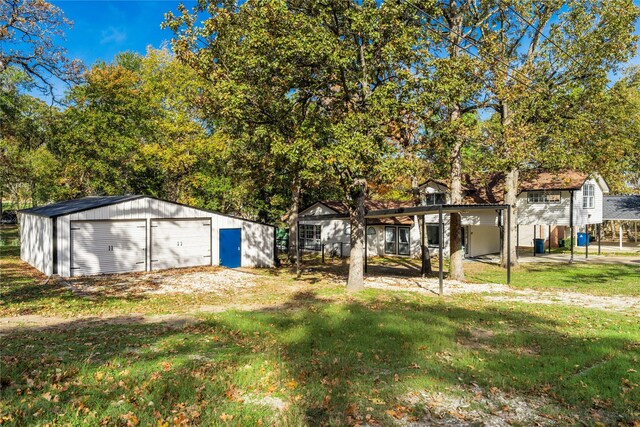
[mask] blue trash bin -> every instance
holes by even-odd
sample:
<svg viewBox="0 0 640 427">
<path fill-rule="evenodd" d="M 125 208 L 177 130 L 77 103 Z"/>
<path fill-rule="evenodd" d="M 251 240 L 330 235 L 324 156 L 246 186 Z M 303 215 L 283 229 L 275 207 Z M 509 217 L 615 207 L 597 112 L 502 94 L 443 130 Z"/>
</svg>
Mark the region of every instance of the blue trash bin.
<svg viewBox="0 0 640 427">
<path fill-rule="evenodd" d="M 535 253 L 538 254 L 544 254 L 545 252 L 545 240 L 543 239 L 535 239 L 534 242 Z"/>
<path fill-rule="evenodd" d="M 588 233 L 580 232 L 578 232 L 577 235 L 577 246 L 586 246 L 588 237 Z"/>
</svg>

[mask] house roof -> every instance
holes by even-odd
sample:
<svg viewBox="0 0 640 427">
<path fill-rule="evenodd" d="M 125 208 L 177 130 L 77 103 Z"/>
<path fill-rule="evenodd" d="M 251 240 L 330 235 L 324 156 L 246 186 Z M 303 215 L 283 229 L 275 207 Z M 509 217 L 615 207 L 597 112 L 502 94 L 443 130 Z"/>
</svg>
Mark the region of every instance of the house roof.
<svg viewBox="0 0 640 427">
<path fill-rule="evenodd" d="M 407 201 L 385 201 L 369 200 L 365 202 L 365 210 L 368 211 L 377 210 L 394 209 L 410 207 L 415 207 L 414 203 Z M 409 226 L 413 224 L 413 219 L 409 216 L 397 216 L 399 217 L 387 218 L 379 218 L 368 222 L 368 225 L 407 225 Z M 302 212 L 319 203 L 331 209 L 339 214 L 348 214 L 348 208 L 345 202 L 337 201 L 328 201 L 326 200 L 317 202 L 301 211 Z"/>
<path fill-rule="evenodd" d="M 372 210 L 393 209 L 405 207 L 412 207 L 416 205 L 412 202 L 408 201 L 388 201 L 366 200 L 365 203 L 365 210 L 368 211 Z M 326 206 L 333 210 L 337 213 L 344 214 L 348 214 L 348 207 L 346 203 L 339 201 L 322 201 L 316 202 Z M 302 211 L 309 209 L 307 208 Z"/>
<path fill-rule="evenodd" d="M 522 172 L 519 181 L 519 187 L 518 192 L 529 191 L 544 191 L 579 190 L 590 175 L 585 173 L 574 171 L 555 172 L 539 171 Z M 503 204 L 504 194 L 505 177 L 504 173 L 486 173 L 486 174 L 475 176 L 465 174 L 462 181 L 463 199 L 463 204 Z M 422 187 L 432 182 L 449 188 L 449 183 L 435 180 L 429 180 L 422 184 Z"/>
<path fill-rule="evenodd" d="M 627 196 L 605 196 L 603 199 L 603 220 L 640 220 L 640 195 L 631 195 Z"/>
<path fill-rule="evenodd" d="M 528 175 L 525 173 L 521 178 L 519 191 L 550 190 L 579 190 L 583 185 L 589 176 L 588 174 L 575 171 L 567 171 L 558 173 L 544 172 L 536 172 Z"/>
<path fill-rule="evenodd" d="M 70 214 L 123 202 L 140 198 L 146 196 L 136 195 L 125 195 L 123 196 L 93 196 L 63 201 L 47 205 L 21 210 L 20 213 L 40 216 L 54 218 Z"/>
</svg>

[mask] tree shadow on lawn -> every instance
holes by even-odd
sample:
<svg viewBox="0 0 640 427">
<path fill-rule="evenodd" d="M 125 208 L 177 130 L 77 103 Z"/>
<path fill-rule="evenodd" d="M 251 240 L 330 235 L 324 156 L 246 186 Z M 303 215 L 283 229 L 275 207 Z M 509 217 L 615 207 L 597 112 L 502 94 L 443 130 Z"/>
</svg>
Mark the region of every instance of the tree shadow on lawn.
<svg viewBox="0 0 640 427">
<path fill-rule="evenodd" d="M 47 276 L 21 261 L 3 262 L 0 293 L 0 310 L 7 307 L 17 307 L 25 305 L 19 309 L 19 314 L 28 314 L 54 301 L 59 304 L 65 304 L 79 306 L 97 303 L 112 303 L 117 304 L 124 301 L 139 301 L 147 298 L 144 294 L 138 294 L 112 295 L 97 293 L 85 296 L 76 294 L 53 278 L 47 279 Z M 86 278 L 80 279 L 89 281 L 96 280 L 110 280 L 105 276 L 101 278 Z"/>
<path fill-rule="evenodd" d="M 605 410 L 628 421 L 638 414 L 640 398 L 637 376 L 624 383 L 640 354 L 636 337 L 627 333 L 616 333 L 616 324 L 598 329 L 584 324 L 598 321 L 588 315 L 569 315 L 570 320 L 558 320 L 568 313 L 556 310 L 546 317 L 501 306 L 476 308 L 450 305 L 446 300 L 412 304 L 401 300 L 332 304 L 306 292 L 277 307 L 250 312 L 225 312 L 203 318 L 201 322 L 181 328 L 143 324 L 131 318 L 124 324 L 69 322 L 58 327 L 41 330 L 27 329 L 8 334 L 2 355 L 3 415 L 10 415 L 17 424 L 53 422 L 61 424 L 89 420 L 123 423 L 133 414 L 141 424 L 184 419 L 204 425 L 232 423 L 246 425 L 259 422 L 286 425 L 340 425 L 374 420 L 386 425 L 394 421 L 386 411 L 396 407 L 419 419 L 428 419 L 429 413 L 422 404 L 407 404 L 407 394 L 413 390 L 460 392 L 476 384 L 485 391 L 494 387 L 517 396 L 543 396 L 562 409 L 594 422 L 592 410 Z M 580 332 L 569 333 L 571 321 Z M 568 424 L 577 420 L 564 418 Z"/>
</svg>

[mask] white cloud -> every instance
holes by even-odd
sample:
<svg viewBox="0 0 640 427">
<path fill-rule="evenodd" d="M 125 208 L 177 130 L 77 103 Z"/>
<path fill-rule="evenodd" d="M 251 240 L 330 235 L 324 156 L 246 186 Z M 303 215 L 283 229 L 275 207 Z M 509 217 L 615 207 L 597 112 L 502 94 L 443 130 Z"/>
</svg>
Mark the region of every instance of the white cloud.
<svg viewBox="0 0 640 427">
<path fill-rule="evenodd" d="M 100 44 L 104 44 L 111 43 L 119 44 L 123 42 L 127 39 L 127 34 L 125 30 L 120 27 L 116 28 L 116 27 L 111 26 L 104 30 L 101 31 L 101 35 Z"/>
</svg>

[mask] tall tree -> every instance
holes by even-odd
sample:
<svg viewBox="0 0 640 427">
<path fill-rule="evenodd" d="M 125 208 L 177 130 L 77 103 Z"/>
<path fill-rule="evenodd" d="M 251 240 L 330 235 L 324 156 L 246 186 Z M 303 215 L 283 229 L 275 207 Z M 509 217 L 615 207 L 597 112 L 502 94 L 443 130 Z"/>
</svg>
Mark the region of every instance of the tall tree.
<svg viewBox="0 0 640 427">
<path fill-rule="evenodd" d="M 420 15 L 431 35 L 432 60 L 417 65 L 422 69 L 423 83 L 430 93 L 431 104 L 424 112 L 423 119 L 432 150 L 446 164 L 450 185 L 450 204 L 463 204 L 462 180 L 464 168 L 464 153 L 471 144 L 477 111 L 486 107 L 487 99 L 486 87 L 483 83 L 484 64 L 477 59 L 477 39 L 481 36 L 480 29 L 488 20 L 496 7 L 493 2 L 472 2 L 460 0 L 441 0 L 431 4 L 418 3 L 414 7 L 420 11 Z M 451 213 L 450 218 L 450 263 L 449 274 L 451 279 L 464 281 L 462 239 L 462 221 L 460 213 Z"/>
<path fill-rule="evenodd" d="M 338 0 L 321 3 L 294 1 L 261 2 L 256 0 L 222 5 L 202 4 L 191 12 L 182 7 L 179 18 L 169 14 L 167 24 L 180 35 L 174 44 L 178 55 L 218 85 L 217 90 L 235 95 L 215 109 L 225 118 L 226 110 L 234 108 L 235 126 L 255 136 L 258 130 L 273 132 L 271 140 L 262 139 L 261 144 L 271 144 L 266 151 L 285 158 L 292 171 L 309 170 L 307 164 L 315 166 L 311 174 L 318 182 L 320 176 L 337 183 L 349 207 L 352 228 L 350 270 L 347 288 L 355 291 L 363 288 L 364 226 L 364 204 L 369 184 L 389 177 L 387 165 L 394 148 L 388 137 L 389 112 L 393 103 L 398 60 L 410 47 L 408 32 L 414 27 L 404 25 L 414 14 L 407 14 L 405 6 Z M 204 11 L 210 16 L 199 29 L 196 25 L 197 15 Z M 296 188 L 297 173 L 293 172 L 287 175 Z"/>
<path fill-rule="evenodd" d="M 570 165 L 575 157 L 580 157 L 589 137 L 588 129 L 580 125 L 584 116 L 584 106 L 594 102 L 606 87 L 608 73 L 615 70 L 634 53 L 637 37 L 633 35 L 634 23 L 638 16 L 638 9 L 631 0 L 602 1 L 584 0 L 549 2 L 532 0 L 524 2 L 501 1 L 498 8 L 482 28 L 479 51 L 490 70 L 489 89 L 494 100 L 490 105 L 496 112 L 494 132 L 495 143 L 492 149 L 496 165 L 505 172 L 504 202 L 511 205 L 513 214 L 511 234 L 515 234 L 517 223 L 517 200 L 519 177 L 521 171 L 532 166 L 543 166 L 550 151 L 561 157 L 561 162 L 554 160 L 555 164 Z M 515 248 L 516 242 L 512 239 L 510 248 L 505 238 L 502 264 L 506 265 L 506 254 L 511 251 L 511 264 L 516 264 Z M 572 132 L 556 132 L 560 129 L 571 129 Z M 567 145 L 568 139 L 575 143 Z"/>
<path fill-rule="evenodd" d="M 0 74 L 0 140 L 0 194 L 9 196 L 19 205 L 29 204 L 33 205 L 55 199 L 58 192 L 57 180 L 58 176 L 58 161 L 49 150 L 52 138 L 51 125 L 57 118 L 60 113 L 54 108 L 50 108 L 42 101 L 22 92 L 32 87 L 29 77 L 16 68 L 10 68 Z"/>
<path fill-rule="evenodd" d="M 0 5 L 0 74 L 12 66 L 21 70 L 33 79 L 35 86 L 47 94 L 53 94 L 53 90 L 56 79 L 66 82 L 76 82 L 82 71 L 82 63 L 78 60 L 71 60 L 66 57 L 66 51 L 63 47 L 56 43 L 56 39 L 64 36 L 64 29 L 72 25 L 71 21 L 65 18 L 61 9 L 44 0 L 1 0 Z"/>
</svg>

